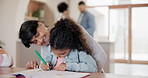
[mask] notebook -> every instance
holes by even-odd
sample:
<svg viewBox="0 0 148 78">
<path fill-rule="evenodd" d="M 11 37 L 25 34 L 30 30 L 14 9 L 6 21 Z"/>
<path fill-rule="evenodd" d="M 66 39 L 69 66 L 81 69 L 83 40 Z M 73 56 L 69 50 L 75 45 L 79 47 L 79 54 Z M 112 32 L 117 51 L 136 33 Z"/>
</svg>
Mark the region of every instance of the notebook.
<svg viewBox="0 0 148 78">
<path fill-rule="evenodd" d="M 30 70 L 27 70 L 15 73 L 13 73 L 11 74 L 17 76 L 15 77 L 20 76 L 18 78 L 21 76 L 21 77 L 24 76 L 24 78 L 82 78 L 86 76 L 89 76 L 90 73 L 80 73 L 76 72 L 62 71 L 50 70 L 52 71 L 43 71 L 39 69 L 34 69 Z"/>
</svg>

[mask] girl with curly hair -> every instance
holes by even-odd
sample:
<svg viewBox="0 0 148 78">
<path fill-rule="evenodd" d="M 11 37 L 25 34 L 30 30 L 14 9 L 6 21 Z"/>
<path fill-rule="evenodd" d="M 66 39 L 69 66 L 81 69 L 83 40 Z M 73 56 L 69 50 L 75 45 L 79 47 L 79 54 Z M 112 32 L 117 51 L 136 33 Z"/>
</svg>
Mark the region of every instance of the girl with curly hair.
<svg viewBox="0 0 148 78">
<path fill-rule="evenodd" d="M 91 51 L 87 44 L 81 29 L 78 24 L 77 24 L 73 21 L 70 19 L 62 19 L 56 23 L 54 28 L 51 29 L 50 34 L 50 42 L 49 48 L 51 49 L 48 53 L 44 58 L 48 64 L 48 65 L 43 64 L 42 62 L 41 67 L 44 70 L 48 70 L 50 68 L 56 70 L 63 71 L 68 70 L 66 71 L 71 71 L 88 72 L 97 72 L 97 67 L 96 62 L 92 57 L 90 54 L 91 54 Z"/>
</svg>

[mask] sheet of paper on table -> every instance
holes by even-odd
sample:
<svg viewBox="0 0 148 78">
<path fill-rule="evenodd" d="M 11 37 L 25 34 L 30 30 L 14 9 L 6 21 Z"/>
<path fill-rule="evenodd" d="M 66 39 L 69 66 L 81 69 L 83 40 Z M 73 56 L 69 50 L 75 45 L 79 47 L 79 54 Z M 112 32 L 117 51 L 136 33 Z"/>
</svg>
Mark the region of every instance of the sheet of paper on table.
<svg viewBox="0 0 148 78">
<path fill-rule="evenodd" d="M 27 78 L 80 78 L 88 75 L 91 73 L 80 73 L 76 72 L 62 71 L 50 70 L 52 71 L 43 71 L 40 69 L 34 69 L 30 70 L 27 70 L 15 73 L 12 73 L 12 75 L 17 75 L 15 76 L 19 75 L 23 75 Z"/>
</svg>

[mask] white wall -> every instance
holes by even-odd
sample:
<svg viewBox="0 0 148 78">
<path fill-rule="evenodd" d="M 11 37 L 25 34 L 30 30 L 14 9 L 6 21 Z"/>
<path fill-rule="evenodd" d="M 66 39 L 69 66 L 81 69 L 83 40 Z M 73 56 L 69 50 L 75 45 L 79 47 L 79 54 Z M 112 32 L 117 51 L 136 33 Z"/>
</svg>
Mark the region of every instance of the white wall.
<svg viewBox="0 0 148 78">
<path fill-rule="evenodd" d="M 25 14 L 27 11 L 27 5 L 28 7 L 29 0 L 18 0 L 16 14 L 16 20 L 15 18 L 16 23 L 15 28 L 16 28 L 16 32 L 17 34 L 16 33 L 17 37 L 17 41 L 18 39 L 18 33 L 21 25 L 24 21 Z"/>
<path fill-rule="evenodd" d="M 16 17 L 16 13 L 18 2 L 18 0 L 0 0 L 0 40 L 4 42 L 5 44 L 4 48 L 14 59 L 14 64 L 16 61 L 16 31 L 15 27 Z"/>
<path fill-rule="evenodd" d="M 20 26 L 24 20 L 25 13 L 27 9 L 27 6 L 29 2 L 29 0 L 1 0 L 0 3 L 0 14 L 1 12 L 0 17 L 0 40 L 4 42 L 5 43 L 4 48 L 8 53 L 9 54 L 13 57 L 14 61 L 14 65 L 15 67 L 17 63 L 17 59 L 20 59 L 16 57 L 17 53 L 16 48 L 17 48 L 16 46 L 16 42 L 18 39 L 18 33 Z"/>
<path fill-rule="evenodd" d="M 93 12 L 91 13 L 95 16 L 96 30 L 95 28 L 94 38 L 98 41 L 107 41 L 108 39 L 108 7 L 99 7 L 95 8 L 89 8 L 92 10 L 89 12 Z"/>
</svg>

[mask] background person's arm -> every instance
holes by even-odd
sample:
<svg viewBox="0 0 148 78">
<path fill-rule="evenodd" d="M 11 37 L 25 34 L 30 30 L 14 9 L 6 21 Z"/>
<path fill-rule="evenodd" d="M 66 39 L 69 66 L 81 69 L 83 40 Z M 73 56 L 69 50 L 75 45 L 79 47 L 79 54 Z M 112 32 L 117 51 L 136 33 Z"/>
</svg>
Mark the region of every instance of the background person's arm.
<svg viewBox="0 0 148 78">
<path fill-rule="evenodd" d="M 93 33 L 95 29 L 95 19 L 93 15 L 88 15 L 87 18 L 88 21 L 87 22 L 88 28 L 86 30 L 92 37 L 93 35 Z"/>
</svg>

